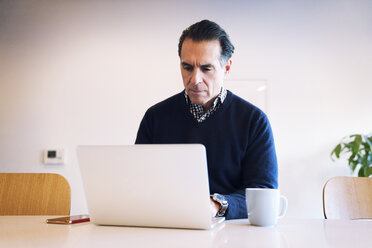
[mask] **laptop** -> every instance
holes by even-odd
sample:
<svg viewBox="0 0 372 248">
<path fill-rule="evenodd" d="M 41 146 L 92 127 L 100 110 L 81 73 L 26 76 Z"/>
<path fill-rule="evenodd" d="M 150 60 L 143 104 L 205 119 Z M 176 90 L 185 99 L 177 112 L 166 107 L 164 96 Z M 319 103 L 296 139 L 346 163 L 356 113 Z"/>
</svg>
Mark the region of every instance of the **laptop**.
<svg viewBox="0 0 372 248">
<path fill-rule="evenodd" d="M 90 217 L 92 222 L 99 225 L 109 225 L 174 228 L 199 229 L 210 229 L 223 222 L 224 218 L 211 218 L 210 197 L 205 146 L 198 144 L 176 144 L 174 145 L 135 145 L 113 146 L 78 146 L 77 151 L 78 159 Z"/>
</svg>

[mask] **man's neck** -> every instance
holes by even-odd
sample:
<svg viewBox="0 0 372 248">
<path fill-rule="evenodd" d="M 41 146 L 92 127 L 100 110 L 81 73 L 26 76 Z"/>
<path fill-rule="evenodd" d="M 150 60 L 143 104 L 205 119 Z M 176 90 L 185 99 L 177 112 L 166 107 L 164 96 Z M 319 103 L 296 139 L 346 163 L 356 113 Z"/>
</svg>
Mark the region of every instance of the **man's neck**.
<svg viewBox="0 0 372 248">
<path fill-rule="evenodd" d="M 211 99 L 206 103 L 202 105 L 203 109 L 203 113 L 205 113 L 212 107 L 215 100 L 218 96 L 220 94 L 218 94 L 213 98 Z"/>
</svg>

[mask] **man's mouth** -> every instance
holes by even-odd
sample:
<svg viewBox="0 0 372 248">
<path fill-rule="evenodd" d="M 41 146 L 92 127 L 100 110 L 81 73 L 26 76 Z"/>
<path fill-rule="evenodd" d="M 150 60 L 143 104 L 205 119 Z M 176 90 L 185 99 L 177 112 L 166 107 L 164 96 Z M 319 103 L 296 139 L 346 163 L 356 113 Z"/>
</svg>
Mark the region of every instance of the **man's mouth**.
<svg viewBox="0 0 372 248">
<path fill-rule="evenodd" d="M 198 90 L 190 89 L 189 92 L 193 94 L 200 94 L 204 92 L 204 90 Z"/>
</svg>

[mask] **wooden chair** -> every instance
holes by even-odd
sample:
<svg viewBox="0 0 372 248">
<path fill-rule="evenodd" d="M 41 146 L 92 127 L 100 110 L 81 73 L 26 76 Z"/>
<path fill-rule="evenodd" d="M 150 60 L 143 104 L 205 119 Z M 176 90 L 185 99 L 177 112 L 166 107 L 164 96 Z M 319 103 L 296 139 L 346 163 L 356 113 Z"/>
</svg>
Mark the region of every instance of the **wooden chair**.
<svg viewBox="0 0 372 248">
<path fill-rule="evenodd" d="M 325 219 L 349 219 L 368 218 L 372 218 L 372 178 L 352 177 L 333 177 L 325 185 L 323 191 L 323 208 Z"/>
<path fill-rule="evenodd" d="M 67 181 L 63 176 L 57 174 L 43 173 L 0 173 L 0 215 L 70 215 L 70 206 L 71 196 L 69 183 Z"/>
</svg>

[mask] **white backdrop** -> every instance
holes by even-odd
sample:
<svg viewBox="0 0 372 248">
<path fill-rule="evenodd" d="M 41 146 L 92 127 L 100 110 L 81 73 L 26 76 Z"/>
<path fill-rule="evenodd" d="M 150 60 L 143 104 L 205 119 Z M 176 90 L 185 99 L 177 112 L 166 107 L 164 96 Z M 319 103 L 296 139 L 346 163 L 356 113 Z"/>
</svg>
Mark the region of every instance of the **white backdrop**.
<svg viewBox="0 0 372 248">
<path fill-rule="evenodd" d="M 87 209 L 75 153 L 76 146 L 82 144 L 130 144 L 134 142 L 139 123 L 146 109 L 155 103 L 182 90 L 182 85 L 177 54 L 177 42 L 182 30 L 194 22 L 207 18 L 215 21 L 227 30 L 236 48 L 230 79 L 265 79 L 269 84 L 267 98 L 267 110 L 274 132 L 279 164 L 279 183 L 281 191 L 288 197 L 289 205 L 287 216 L 322 218 L 322 188 L 327 179 L 333 176 L 350 174 L 345 161 L 332 162 L 329 156 L 330 152 L 343 136 L 353 133 L 367 133 L 371 131 L 372 123 L 371 107 L 372 75 L 370 64 L 372 57 L 372 17 L 369 11 L 372 7 L 369 1 L 336 0 L 316 1 L 189 1 L 185 2 L 169 1 L 95 1 L 83 1 L 79 4 L 65 1 L 9 1 L 0 1 L 0 172 L 55 172 L 64 175 L 72 186 L 72 214 L 85 213 Z M 65 165 L 47 166 L 41 163 L 42 149 L 58 146 L 66 150 L 68 157 Z"/>
</svg>

